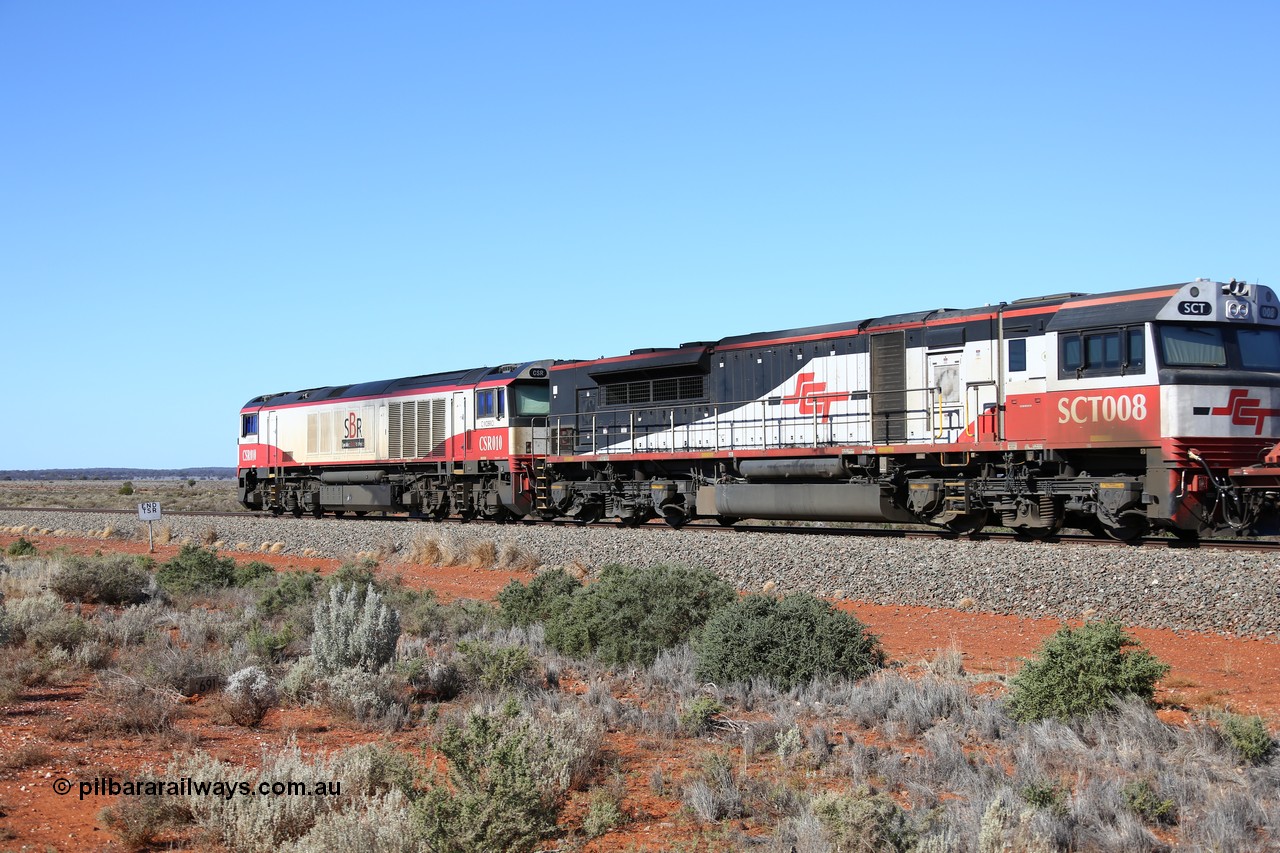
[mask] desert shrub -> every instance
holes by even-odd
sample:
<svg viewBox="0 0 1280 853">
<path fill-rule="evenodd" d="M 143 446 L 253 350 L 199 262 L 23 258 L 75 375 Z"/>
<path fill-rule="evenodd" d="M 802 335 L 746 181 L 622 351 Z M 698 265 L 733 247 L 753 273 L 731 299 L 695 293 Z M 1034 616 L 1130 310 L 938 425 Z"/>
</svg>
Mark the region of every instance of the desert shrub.
<svg viewBox="0 0 1280 853">
<path fill-rule="evenodd" d="M 1021 794 L 1024 800 L 1030 805 L 1036 808 L 1049 810 L 1057 815 L 1065 815 L 1067 799 L 1071 791 L 1061 784 L 1038 781 L 1028 785 L 1022 789 Z"/>
<path fill-rule="evenodd" d="M 36 649 L 47 650 L 57 648 L 69 653 L 75 653 L 82 644 L 90 639 L 94 632 L 88 622 L 76 615 L 60 609 L 57 613 L 52 614 L 47 618 L 28 626 L 26 630 L 26 638 Z"/>
<path fill-rule="evenodd" d="M 500 691 L 526 684 L 536 669 L 535 662 L 529 650 L 521 646 L 496 645 L 480 641 L 466 641 L 458 643 L 458 650 L 462 657 L 462 670 L 467 679 L 487 690 Z"/>
<path fill-rule="evenodd" d="M 300 658 L 291 665 L 281 680 L 279 687 L 279 691 L 281 695 L 296 704 L 303 704 L 313 697 L 319 676 L 313 656 L 307 655 Z"/>
<path fill-rule="evenodd" d="M 566 609 L 572 597 L 582 586 L 581 582 L 562 569 L 558 568 L 536 576 L 526 585 L 518 581 L 512 581 L 498 593 L 497 600 L 502 620 L 509 625 L 527 626 L 536 623 L 547 623 Z"/>
<path fill-rule="evenodd" d="M 913 849 L 918 839 L 918 834 L 911 825 L 907 813 L 890 797 L 864 786 L 852 795 L 825 793 L 816 797 L 812 804 L 812 811 L 831 835 L 837 850 L 895 851 L 902 853 Z"/>
<path fill-rule="evenodd" d="M 589 802 L 588 810 L 583 820 L 583 832 L 589 838 L 596 838 L 609 832 L 621 825 L 624 819 L 617 796 L 613 792 L 603 789 L 592 790 Z"/>
<path fill-rule="evenodd" d="M 219 557 L 216 552 L 192 544 L 182 545 L 178 555 L 160 565 L 156 573 L 156 581 L 169 593 L 189 593 L 233 586 L 236 582 L 237 570 L 235 561 L 229 557 Z"/>
<path fill-rule="evenodd" d="M 264 670 L 256 666 L 250 666 L 234 673 L 228 678 L 223 693 L 223 700 L 230 716 L 237 725 L 249 727 L 258 726 L 268 711 L 278 703 L 279 694 Z"/>
<path fill-rule="evenodd" d="M 1166 825 L 1176 823 L 1177 819 L 1177 807 L 1173 799 L 1162 799 L 1150 781 L 1145 779 L 1134 779 L 1126 783 L 1122 789 L 1122 797 L 1127 808 L 1146 823 Z"/>
<path fill-rule="evenodd" d="M 374 574 L 378 564 L 376 560 L 362 558 L 354 561 L 343 563 L 335 572 L 328 576 L 327 581 L 330 586 L 354 586 L 363 588 L 371 584 L 380 589 L 381 585 Z"/>
<path fill-rule="evenodd" d="M 7 556 L 30 556 L 38 553 L 37 547 L 31 542 L 24 537 L 19 537 L 17 540 L 10 544 L 6 550 Z"/>
<path fill-rule="evenodd" d="M 1008 712 L 1016 720 L 1029 721 L 1047 718 L 1066 719 L 1108 709 L 1116 698 L 1131 694 L 1149 703 L 1153 700 L 1155 684 L 1170 668 L 1148 652 L 1115 621 L 1087 623 L 1076 629 L 1064 626 L 1042 643 L 1037 652 L 1037 658 L 1030 661 L 1010 680 Z"/>
<path fill-rule="evenodd" d="M 259 622 L 253 622 L 245 636 L 245 641 L 250 652 L 261 661 L 268 663 L 277 663 L 282 661 L 288 648 L 295 638 L 293 627 L 287 623 L 274 632 Z"/>
<path fill-rule="evenodd" d="M 797 593 L 779 600 L 770 596 L 750 595 L 737 600 L 712 615 L 693 642 L 698 656 L 698 677 L 720 683 L 748 681 L 757 675 L 784 689 L 819 677 L 835 675 L 857 680 L 884 664 L 884 654 L 877 640 L 858 619 L 813 596 Z"/>
<path fill-rule="evenodd" d="M 142 734 L 152 734 L 171 731 L 177 718 L 183 710 L 176 692 L 147 684 L 141 680 L 118 673 L 107 673 L 92 691 L 104 706 L 104 713 L 94 721 L 97 726 L 109 731 Z"/>
<path fill-rule="evenodd" d="M 410 723 L 410 709 L 406 699 L 403 678 L 389 671 L 374 672 L 358 667 L 353 667 L 334 674 L 325 680 L 323 695 L 327 705 L 332 709 L 368 727 L 394 731 Z"/>
<path fill-rule="evenodd" d="M 414 828 L 408 800 L 399 790 L 392 790 L 386 794 L 372 799 L 367 806 L 357 803 L 344 810 L 322 813 L 308 832 L 298 840 L 286 843 L 279 848 L 279 853 L 331 853 L 335 851 L 358 851 L 362 853 L 417 853 L 421 848 L 414 834 Z"/>
<path fill-rule="evenodd" d="M 681 644 L 717 610 L 735 599 L 733 588 L 708 570 L 665 565 L 645 568 L 612 565 L 604 568 L 598 581 L 575 592 L 566 607 L 545 624 L 547 642 L 562 653 L 579 656 L 595 653 L 606 664 L 636 663 L 649 666 L 660 651 Z"/>
<path fill-rule="evenodd" d="M 72 556 L 68 558 L 52 579 L 51 590 L 65 600 L 116 605 L 140 603 L 147 598 L 146 591 L 151 579 L 146 571 L 139 568 L 135 560 L 126 556 L 108 556 L 89 558 Z"/>
<path fill-rule="evenodd" d="M 291 571 L 262 576 L 254 585 L 263 589 L 256 602 L 260 612 L 267 616 L 274 616 L 289 608 L 312 600 L 318 577 L 314 573 Z"/>
<path fill-rule="evenodd" d="M 233 572 L 232 586 L 257 586 L 263 583 L 265 579 L 275 576 L 275 569 L 271 565 L 261 561 L 255 560 L 244 564 L 237 564 Z"/>
<path fill-rule="evenodd" d="M 263 751 L 259 769 L 253 770 L 234 764 L 218 761 L 201 752 L 173 760 L 164 774 L 170 779 L 190 779 L 181 801 L 196 825 L 204 829 L 223 848 L 233 851 L 272 853 L 293 842 L 305 839 L 319 826 L 326 826 L 325 816 L 348 812 L 363 813 L 366 824 L 387 813 L 380 804 L 384 797 L 393 797 L 398 811 L 405 811 L 401 797 L 410 791 L 404 779 L 405 762 L 387 750 L 365 745 L 330 754 L 305 758 L 293 741 L 281 749 Z M 261 782 L 278 784 L 303 783 L 311 793 L 318 782 L 341 782 L 340 793 L 315 796 L 209 796 L 198 793 L 218 783 L 220 790 L 244 784 L 243 790 L 256 790 Z M 307 845 L 293 850 L 400 850 L 405 848 L 377 846 L 328 847 Z M 408 822 L 402 819 L 389 826 L 405 831 Z"/>
<path fill-rule="evenodd" d="M 134 484 L 130 481 L 126 481 L 118 488 L 117 494 L 126 496 L 135 494 L 135 489 Z"/>
<path fill-rule="evenodd" d="M 444 702 L 454 698 L 464 690 L 467 681 L 455 660 L 443 658 L 414 657 L 398 664 L 397 669 L 408 682 L 416 696 L 420 698 L 428 698 L 438 702 Z"/>
<path fill-rule="evenodd" d="M 715 717 L 724 712 L 724 707 L 712 697 L 701 695 L 688 704 L 680 716 L 680 724 L 682 729 L 691 736 L 699 736 L 711 730 L 715 725 Z"/>
<path fill-rule="evenodd" d="M 683 802 L 700 822 L 713 823 L 722 819 L 740 817 L 745 814 L 742 792 L 730 761 L 726 755 L 714 752 L 705 759 L 700 778 L 695 779 L 684 788 Z"/>
<path fill-rule="evenodd" d="M 522 711 L 516 702 L 510 701 L 500 709 L 476 709 L 461 722 L 447 722 L 436 747 L 448 760 L 448 785 L 434 784 L 418 805 L 417 822 L 430 850 L 442 853 L 470 853 L 478 851 L 531 851 L 554 829 L 574 774 L 574 765 L 582 761 L 585 743 L 572 737 L 564 726 L 578 724 L 574 721 L 544 721 Z M 594 749 L 598 749 L 599 731 L 597 726 Z"/>
<path fill-rule="evenodd" d="M 108 830 L 116 836 L 127 850 L 140 850 L 152 848 L 165 831 L 185 823 L 187 815 L 183 806 L 176 798 L 159 793 L 145 794 L 121 797 L 114 805 L 104 809 L 100 814 L 101 821 Z M 143 783 L 154 780 L 140 779 L 134 781 Z"/>
<path fill-rule="evenodd" d="M 355 586 L 336 585 L 331 587 L 328 595 L 317 603 L 313 616 L 312 652 L 320 672 L 329 675 L 350 668 L 361 668 L 367 671 L 376 671 L 391 661 L 400 632 L 399 618 L 396 611 L 386 606 L 381 595 L 370 582 L 363 590 Z"/>
<path fill-rule="evenodd" d="M 1259 763 L 1269 755 L 1275 744 L 1261 716 L 1248 716 L 1225 712 L 1220 719 L 1221 733 L 1226 741 L 1243 761 L 1253 763 Z"/>
</svg>

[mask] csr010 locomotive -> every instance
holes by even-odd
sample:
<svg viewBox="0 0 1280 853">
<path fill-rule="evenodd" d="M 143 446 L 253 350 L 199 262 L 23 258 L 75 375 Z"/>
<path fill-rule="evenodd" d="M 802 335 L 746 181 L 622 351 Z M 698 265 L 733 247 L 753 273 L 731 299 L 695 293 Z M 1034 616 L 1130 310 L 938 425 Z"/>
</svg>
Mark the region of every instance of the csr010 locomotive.
<svg viewBox="0 0 1280 853">
<path fill-rule="evenodd" d="M 920 523 L 962 533 L 995 523 L 1037 537 L 1070 525 L 1123 540 L 1161 529 L 1186 538 L 1223 530 L 1254 534 L 1276 532 L 1280 469 L 1262 459 L 1280 436 L 1280 301 L 1268 286 L 1201 281 L 1101 294 L 1066 293 L 965 310 L 941 309 L 791 330 L 737 336 L 586 361 L 547 360 L 257 397 L 240 411 L 239 498 L 247 508 L 302 514 L 404 512 L 424 517 L 614 519 L 630 525 L 661 517 L 674 527 L 698 518 Z"/>
</svg>

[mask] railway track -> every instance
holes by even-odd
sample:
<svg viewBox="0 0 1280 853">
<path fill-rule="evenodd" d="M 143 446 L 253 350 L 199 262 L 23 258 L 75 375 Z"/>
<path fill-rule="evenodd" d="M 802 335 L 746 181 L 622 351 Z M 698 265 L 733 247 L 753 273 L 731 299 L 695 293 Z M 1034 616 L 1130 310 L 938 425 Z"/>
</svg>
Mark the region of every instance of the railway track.
<svg viewBox="0 0 1280 853">
<path fill-rule="evenodd" d="M 728 535 L 751 534 L 917 540 L 965 540 L 973 542 L 1038 542 L 1046 545 L 1065 544 L 1101 547 L 1187 549 L 1274 552 L 1280 550 L 1280 542 L 1272 539 L 1216 538 L 1187 541 L 1167 536 L 1151 536 L 1125 541 L 1099 538 L 1087 533 L 1060 533 L 1036 539 L 1005 530 L 985 530 L 975 534 L 961 535 L 929 529 L 898 527 L 825 527 L 813 525 L 755 524 L 740 523 L 726 527 L 713 521 L 692 521 L 684 529 Z M 512 521 L 451 518 L 434 523 L 463 524 L 477 526 L 536 526 L 575 527 L 581 523 L 568 520 L 523 519 Z M 85 514 L 105 514 L 134 517 L 137 513 L 134 509 L 38 507 L 0 507 L 0 512 L 51 512 Z M 189 511 L 165 511 L 168 516 L 191 518 L 277 518 L 266 512 L 193 510 Z M 371 514 L 361 517 L 378 521 L 411 522 L 422 520 L 406 515 Z M 637 531 L 672 529 L 661 520 L 634 526 Z M 296 519 L 281 517 L 302 524 L 324 523 L 333 517 L 317 519 L 306 516 Z M 625 526 L 616 522 L 599 521 L 590 526 L 610 528 Z"/>
</svg>

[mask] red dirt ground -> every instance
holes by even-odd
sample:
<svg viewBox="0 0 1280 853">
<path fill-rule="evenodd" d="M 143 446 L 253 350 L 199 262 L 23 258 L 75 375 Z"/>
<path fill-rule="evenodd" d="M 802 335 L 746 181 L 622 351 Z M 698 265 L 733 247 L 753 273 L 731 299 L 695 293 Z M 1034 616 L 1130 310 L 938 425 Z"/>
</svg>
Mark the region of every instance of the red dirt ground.
<svg viewBox="0 0 1280 853">
<path fill-rule="evenodd" d="M 149 766 L 161 771 L 171 751 L 184 748 L 198 734 L 200 747 L 221 759 L 256 763 L 260 750 L 294 737 L 303 751 L 326 751 L 359 743 L 390 740 L 410 751 L 421 749 L 422 733 L 410 731 L 389 736 L 342 723 L 308 709 L 284 708 L 271 712 L 259 729 L 249 730 L 218 722 L 216 701 L 197 698 L 177 726 L 190 740 L 179 735 L 171 746 L 157 750 L 155 740 L 125 737 L 87 742 L 77 735 L 78 722 L 99 714 L 87 682 L 30 690 L 6 711 L 0 741 L 0 803 L 0 827 L 13 834 L 0 842 L 5 850 L 120 850 L 119 842 L 99 823 L 99 811 L 113 803 L 110 797 L 57 796 L 51 786 L 58 777 L 77 782 L 108 774 L 120 779 Z M 1280 641 L 1139 628 L 1130 631 L 1172 670 L 1157 693 L 1161 717 L 1177 725 L 1199 708 L 1228 705 L 1237 712 L 1263 715 L 1273 730 L 1280 725 Z M 839 606 L 856 614 L 880 638 L 891 661 L 914 665 L 952 647 L 961 650 L 966 672 L 1010 675 L 1061 622 L 955 610 L 843 602 Z M 700 761 L 699 756 L 671 755 L 666 744 L 611 732 L 606 742 L 606 765 L 613 763 L 632 821 L 621 831 L 611 833 L 589 844 L 586 850 L 654 849 L 691 837 L 692 826 L 676 795 L 660 796 L 651 791 L 650 772 L 655 764 L 665 768 L 669 791 Z M 407 586 L 432 589 L 444 601 L 462 597 L 489 600 L 512 579 L 528 580 L 529 574 L 502 570 L 392 565 L 383 571 L 400 575 Z M 43 552 L 59 547 L 82 554 L 104 551 L 144 553 L 148 547 L 139 541 L 28 537 Z M 331 572 L 339 560 L 256 553 L 226 552 L 240 561 L 263 560 L 280 569 Z M 587 808 L 586 794 L 576 794 L 565 813 L 571 821 L 580 818 Z M 156 547 L 155 557 L 159 562 L 178 553 L 176 544 Z M 8 769 L 24 751 L 32 759 L 26 767 Z M 17 538 L 0 535 L 0 550 Z M 584 689 L 565 678 L 564 689 Z"/>
</svg>

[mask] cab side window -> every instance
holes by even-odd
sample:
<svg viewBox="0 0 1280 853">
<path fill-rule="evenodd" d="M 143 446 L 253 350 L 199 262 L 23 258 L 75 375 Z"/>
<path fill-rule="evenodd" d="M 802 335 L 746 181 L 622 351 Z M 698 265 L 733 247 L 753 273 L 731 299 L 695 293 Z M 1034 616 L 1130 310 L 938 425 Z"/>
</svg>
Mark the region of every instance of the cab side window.
<svg viewBox="0 0 1280 853">
<path fill-rule="evenodd" d="M 1142 324 L 1118 328 L 1059 333 L 1059 377 L 1064 378 L 1092 376 L 1118 376 L 1145 372 L 1145 331 Z"/>
<path fill-rule="evenodd" d="M 475 397 L 475 416 L 477 419 L 484 418 L 491 418 L 495 416 L 495 403 L 494 390 L 490 389 L 487 390 L 477 391 Z"/>
</svg>

